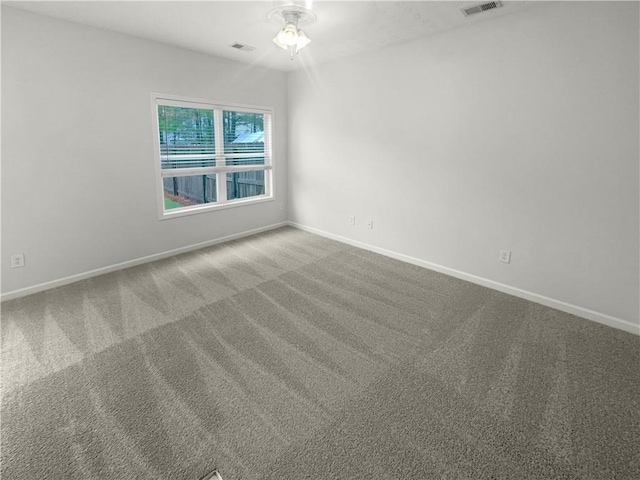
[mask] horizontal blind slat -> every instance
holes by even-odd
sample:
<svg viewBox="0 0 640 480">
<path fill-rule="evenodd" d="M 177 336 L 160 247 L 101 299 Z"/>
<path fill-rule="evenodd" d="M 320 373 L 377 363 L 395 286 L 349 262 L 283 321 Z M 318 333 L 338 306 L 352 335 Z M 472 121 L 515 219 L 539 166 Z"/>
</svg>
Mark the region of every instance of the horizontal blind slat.
<svg viewBox="0 0 640 480">
<path fill-rule="evenodd" d="M 238 165 L 240 166 L 224 167 L 214 167 L 192 168 L 168 169 L 162 171 L 161 174 L 162 178 L 171 177 L 190 176 L 197 175 L 204 175 L 220 173 L 228 173 L 271 170 L 273 166 L 267 165 Z"/>
</svg>

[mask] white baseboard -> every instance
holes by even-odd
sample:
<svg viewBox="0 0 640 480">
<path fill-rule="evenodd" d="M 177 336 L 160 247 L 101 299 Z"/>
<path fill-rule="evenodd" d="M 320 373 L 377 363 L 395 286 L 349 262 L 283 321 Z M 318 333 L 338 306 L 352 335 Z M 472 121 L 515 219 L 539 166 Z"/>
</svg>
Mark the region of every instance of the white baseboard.
<svg viewBox="0 0 640 480">
<path fill-rule="evenodd" d="M 288 225 L 288 221 L 222 237 L 215 239 L 139 258 L 115 264 L 74 275 L 7 292 L 0 295 L 0 301 L 5 301 L 65 285 L 96 276 L 154 261 L 221 243 L 256 234 L 284 226 Z"/>
<path fill-rule="evenodd" d="M 640 325 L 602 313 L 514 287 L 481 277 L 396 252 L 344 237 L 293 222 L 287 222 L 290 226 L 334 240 L 377 253 L 405 262 L 442 273 L 486 287 L 540 304 L 596 322 L 640 336 Z"/>
</svg>

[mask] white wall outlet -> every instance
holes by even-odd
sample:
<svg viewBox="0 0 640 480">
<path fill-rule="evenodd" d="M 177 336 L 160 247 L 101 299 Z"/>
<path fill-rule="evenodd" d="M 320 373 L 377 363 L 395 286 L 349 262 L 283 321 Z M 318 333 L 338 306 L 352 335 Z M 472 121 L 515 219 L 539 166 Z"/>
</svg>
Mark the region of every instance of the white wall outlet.
<svg viewBox="0 0 640 480">
<path fill-rule="evenodd" d="M 505 250 L 500 250 L 499 259 L 500 262 L 506 263 L 510 263 L 511 253 L 511 251 Z"/>
<path fill-rule="evenodd" d="M 284 202 L 281 202 L 279 207 L 282 212 L 285 208 L 285 206 Z"/>
<path fill-rule="evenodd" d="M 16 254 L 11 256 L 11 267 L 14 268 L 20 268 L 25 266 L 25 257 L 23 253 L 19 253 L 21 254 Z"/>
<path fill-rule="evenodd" d="M 367 227 L 370 229 L 373 229 L 373 220 L 369 220 L 367 223 Z"/>
<path fill-rule="evenodd" d="M 349 224 L 353 226 L 355 226 L 355 216 L 350 216 L 349 219 Z"/>
</svg>

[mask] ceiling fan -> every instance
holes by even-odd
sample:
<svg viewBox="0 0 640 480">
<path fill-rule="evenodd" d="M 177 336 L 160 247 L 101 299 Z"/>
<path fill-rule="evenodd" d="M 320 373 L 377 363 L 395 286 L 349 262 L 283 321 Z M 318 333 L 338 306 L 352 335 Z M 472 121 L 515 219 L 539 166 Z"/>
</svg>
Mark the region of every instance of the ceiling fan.
<svg viewBox="0 0 640 480">
<path fill-rule="evenodd" d="M 300 50 L 309 44 L 311 40 L 300 27 L 308 25 L 316 21 L 317 18 L 314 12 L 307 8 L 294 4 L 285 4 L 271 9 L 268 13 L 269 20 L 280 23 L 284 22 L 284 26 L 273 39 L 273 42 L 282 49 L 289 50 L 291 59 L 293 60 L 294 54 L 298 54 Z"/>
</svg>

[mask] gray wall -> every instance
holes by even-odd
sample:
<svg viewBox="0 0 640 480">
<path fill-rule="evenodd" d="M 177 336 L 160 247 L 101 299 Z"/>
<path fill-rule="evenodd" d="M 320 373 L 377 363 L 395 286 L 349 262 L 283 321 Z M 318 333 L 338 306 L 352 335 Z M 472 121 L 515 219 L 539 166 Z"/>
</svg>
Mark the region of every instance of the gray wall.
<svg viewBox="0 0 640 480">
<path fill-rule="evenodd" d="M 386 250 L 510 287 L 511 292 L 532 294 L 575 312 L 635 325 L 639 323 L 639 20 L 638 2 L 557 3 L 320 66 L 312 71 L 291 73 L 288 78 L 290 220 L 326 233 Z M 510 265 L 498 262 L 500 248 L 513 251 Z M 375 222 L 373 231 L 364 225 L 369 218 Z M 356 226 L 348 225 L 350 215 L 356 216 Z"/>
<path fill-rule="evenodd" d="M 284 73 L 255 67 L 4 7 L 2 11 L 2 287 L 4 293 L 155 254 L 283 222 L 286 212 L 279 207 L 286 199 L 286 79 Z M 151 92 L 274 107 L 274 144 L 276 201 L 158 221 L 152 127 Z M 12 270 L 8 261 L 11 253 L 26 253 L 26 267 Z"/>
</svg>

